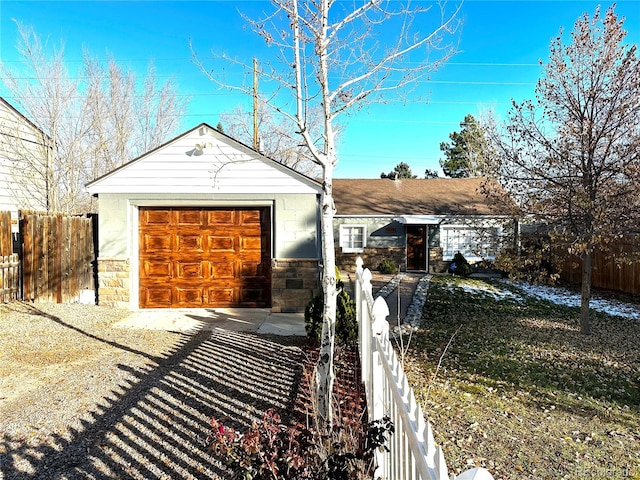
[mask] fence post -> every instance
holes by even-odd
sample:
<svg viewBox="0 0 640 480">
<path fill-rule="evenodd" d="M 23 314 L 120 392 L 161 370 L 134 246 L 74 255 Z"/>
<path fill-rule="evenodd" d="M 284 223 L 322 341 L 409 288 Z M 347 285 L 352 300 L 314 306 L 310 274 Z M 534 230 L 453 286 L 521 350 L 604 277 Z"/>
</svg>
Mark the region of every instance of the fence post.
<svg viewBox="0 0 640 480">
<path fill-rule="evenodd" d="M 365 354 L 363 351 L 364 325 L 363 318 L 362 297 L 363 297 L 360 282 L 360 278 L 362 277 L 363 269 L 363 261 L 361 257 L 357 257 L 356 262 L 355 277 L 356 279 L 354 287 L 354 299 L 356 307 L 356 319 L 358 326 L 358 338 L 360 347 L 359 351 L 361 366 L 364 362 Z M 361 380 L 364 381 L 365 377 L 364 369 L 362 369 L 361 376 Z"/>
<path fill-rule="evenodd" d="M 361 347 L 364 359 L 362 366 L 362 375 L 365 385 L 365 389 L 371 389 L 373 373 L 372 360 L 372 344 L 373 340 L 372 329 L 372 321 L 370 308 L 368 298 L 372 298 L 371 293 L 372 288 L 371 283 L 372 276 L 370 270 L 365 269 L 359 279 L 359 287 L 361 299 L 358 307 L 361 311 L 362 321 L 362 330 Z M 367 402 L 369 421 L 373 420 L 373 397 L 367 394 Z"/>
<path fill-rule="evenodd" d="M 385 374 L 382 363 L 381 352 L 386 346 L 386 344 L 389 340 L 389 325 L 386 319 L 389 314 L 389 309 L 387 303 L 382 297 L 378 297 L 374 302 L 371 312 L 373 319 L 371 326 L 371 345 L 372 353 L 371 357 L 372 361 L 371 367 L 371 401 L 370 420 L 381 420 L 390 406 L 385 405 Z M 388 471 L 389 455 L 379 449 L 375 452 L 376 462 L 376 469 L 374 473 L 374 478 L 378 478 L 384 475 Z"/>
</svg>

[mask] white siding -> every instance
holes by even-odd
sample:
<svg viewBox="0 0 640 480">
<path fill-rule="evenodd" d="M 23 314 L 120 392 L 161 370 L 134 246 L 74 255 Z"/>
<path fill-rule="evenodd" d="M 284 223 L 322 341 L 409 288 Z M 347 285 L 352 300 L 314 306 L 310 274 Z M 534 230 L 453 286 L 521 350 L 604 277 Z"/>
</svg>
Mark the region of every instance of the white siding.
<svg viewBox="0 0 640 480">
<path fill-rule="evenodd" d="M 200 126 L 158 149 L 147 154 L 100 179 L 89 184 L 87 188 L 91 194 L 115 193 L 220 194 L 305 193 L 318 193 L 320 187 L 310 180 L 238 143 L 206 126 Z"/>
<path fill-rule="evenodd" d="M 0 97 L 0 210 L 8 210 L 17 216 L 18 209 L 42 209 L 46 204 L 42 186 L 38 184 L 37 176 L 29 165 L 40 164 L 46 160 L 46 149 L 43 145 L 43 134 L 4 101 Z"/>
</svg>

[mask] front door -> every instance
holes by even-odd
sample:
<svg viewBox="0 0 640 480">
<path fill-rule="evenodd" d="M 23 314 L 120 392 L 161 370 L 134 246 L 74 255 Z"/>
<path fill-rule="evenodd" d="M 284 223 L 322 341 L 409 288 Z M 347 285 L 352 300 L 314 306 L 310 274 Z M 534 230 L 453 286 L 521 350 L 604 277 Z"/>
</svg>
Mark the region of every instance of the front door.
<svg viewBox="0 0 640 480">
<path fill-rule="evenodd" d="M 406 225 L 406 241 L 407 263 L 407 270 L 427 270 L 427 265 L 426 261 L 427 257 L 427 225 Z"/>
</svg>

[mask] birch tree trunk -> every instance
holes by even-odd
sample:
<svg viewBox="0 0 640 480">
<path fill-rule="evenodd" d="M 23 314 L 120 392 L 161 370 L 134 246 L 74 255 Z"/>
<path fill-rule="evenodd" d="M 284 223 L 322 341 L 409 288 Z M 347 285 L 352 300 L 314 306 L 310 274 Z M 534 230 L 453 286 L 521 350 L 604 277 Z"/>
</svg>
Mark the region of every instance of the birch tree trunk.
<svg viewBox="0 0 640 480">
<path fill-rule="evenodd" d="M 321 234 L 323 254 L 323 265 L 322 286 L 324 298 L 323 321 L 319 358 L 316 370 L 316 394 L 318 413 L 321 418 L 325 428 L 330 428 L 333 424 L 332 393 L 335 376 L 334 369 L 334 355 L 337 293 L 333 222 L 335 210 L 332 194 L 333 165 L 329 164 L 324 169 L 324 179 L 321 206 Z"/>
</svg>

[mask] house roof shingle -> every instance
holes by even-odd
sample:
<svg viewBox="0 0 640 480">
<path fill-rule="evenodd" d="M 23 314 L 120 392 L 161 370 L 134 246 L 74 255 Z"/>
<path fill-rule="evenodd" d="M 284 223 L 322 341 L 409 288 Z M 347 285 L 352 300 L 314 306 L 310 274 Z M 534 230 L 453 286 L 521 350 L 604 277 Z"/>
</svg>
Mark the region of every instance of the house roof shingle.
<svg viewBox="0 0 640 480">
<path fill-rule="evenodd" d="M 333 195 L 337 210 L 336 215 L 483 215 L 500 214 L 492 209 L 479 189 L 486 178 L 438 178 L 434 179 L 333 179 Z"/>
</svg>

